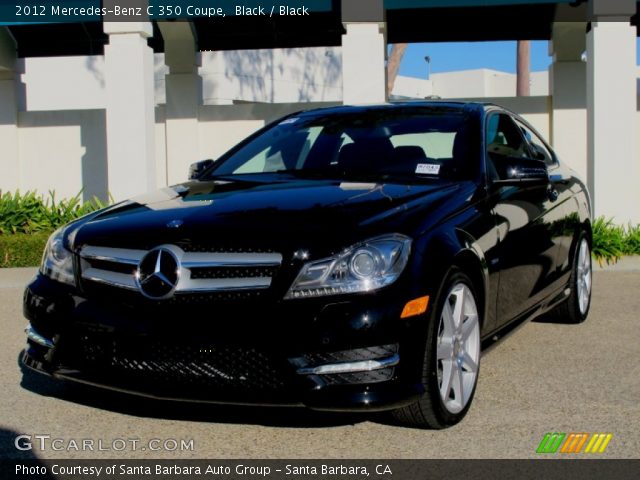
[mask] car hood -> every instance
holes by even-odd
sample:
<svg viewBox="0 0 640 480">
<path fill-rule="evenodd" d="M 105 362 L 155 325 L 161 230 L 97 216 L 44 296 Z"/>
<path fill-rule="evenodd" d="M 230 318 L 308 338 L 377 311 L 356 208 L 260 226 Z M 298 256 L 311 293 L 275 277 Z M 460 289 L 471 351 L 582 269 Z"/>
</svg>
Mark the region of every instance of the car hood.
<svg viewBox="0 0 640 480">
<path fill-rule="evenodd" d="M 348 244 L 381 233 L 396 232 L 411 235 L 418 229 L 428 228 L 429 218 L 445 215 L 469 198 L 469 184 L 441 181 L 425 184 L 374 183 L 334 180 L 306 180 L 283 178 L 278 180 L 262 181 L 227 179 L 191 182 L 163 189 L 108 208 L 89 218 L 73 231 L 71 245 L 77 248 L 87 244 L 129 248 L 147 248 L 168 243 L 178 244 L 273 248 L 298 248 L 304 245 L 321 244 L 326 247 Z M 459 201 L 447 202 L 456 196 Z"/>
</svg>

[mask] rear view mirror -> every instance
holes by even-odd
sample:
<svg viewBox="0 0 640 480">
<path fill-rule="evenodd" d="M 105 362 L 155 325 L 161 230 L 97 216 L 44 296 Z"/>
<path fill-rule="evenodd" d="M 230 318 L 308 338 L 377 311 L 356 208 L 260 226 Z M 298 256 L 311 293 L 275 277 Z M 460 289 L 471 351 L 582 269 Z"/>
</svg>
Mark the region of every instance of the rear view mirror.
<svg viewBox="0 0 640 480">
<path fill-rule="evenodd" d="M 188 175 L 188 180 L 195 180 L 199 178 L 202 174 L 205 171 L 212 166 L 215 162 L 215 160 L 210 159 L 206 159 L 194 163 L 190 165 Z"/>
<path fill-rule="evenodd" d="M 500 186 L 505 186 L 527 184 L 547 184 L 549 180 L 547 167 L 544 161 L 523 157 L 505 157 L 493 156 L 493 161 L 499 178 L 493 182 Z"/>
</svg>

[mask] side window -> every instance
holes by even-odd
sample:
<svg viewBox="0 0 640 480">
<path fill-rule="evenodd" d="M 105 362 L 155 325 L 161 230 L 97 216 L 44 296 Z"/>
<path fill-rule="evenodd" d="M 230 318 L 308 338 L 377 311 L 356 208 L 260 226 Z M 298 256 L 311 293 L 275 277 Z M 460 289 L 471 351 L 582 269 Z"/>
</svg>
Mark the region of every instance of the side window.
<svg viewBox="0 0 640 480">
<path fill-rule="evenodd" d="M 553 155 L 542 139 L 534 132 L 522 122 L 516 120 L 516 121 L 527 141 L 528 142 L 534 158 L 544 161 L 548 167 L 556 164 L 556 161 Z"/>
<path fill-rule="evenodd" d="M 488 118 L 486 129 L 487 173 L 489 180 L 495 180 L 500 178 L 498 172 L 502 171 L 501 165 L 505 159 L 511 157 L 522 158 L 526 158 L 530 156 L 529 148 L 523 137 L 523 133 L 520 129 L 514 122 L 509 115 L 503 114 L 494 114 Z"/>
<path fill-rule="evenodd" d="M 492 156 L 526 157 L 529 153 L 521 132 L 510 117 L 504 114 L 498 114 L 490 117 L 487 127 L 487 136 L 486 141 L 487 149 L 487 153 Z"/>
</svg>

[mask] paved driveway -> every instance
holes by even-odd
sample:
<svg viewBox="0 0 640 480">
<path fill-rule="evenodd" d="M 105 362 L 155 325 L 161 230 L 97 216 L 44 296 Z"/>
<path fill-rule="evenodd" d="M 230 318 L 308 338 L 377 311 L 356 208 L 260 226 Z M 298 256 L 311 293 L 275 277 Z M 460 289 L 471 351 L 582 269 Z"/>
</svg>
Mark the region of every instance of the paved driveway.
<svg viewBox="0 0 640 480">
<path fill-rule="evenodd" d="M 604 457 L 636 458 L 640 449 L 640 334 L 640 272 L 597 272 L 594 281 L 595 290 L 591 314 L 587 322 L 579 327 L 531 322 L 485 353 L 483 359 L 479 386 L 471 412 L 460 425 L 445 431 L 421 431 L 391 425 L 385 416 L 371 416 L 320 414 L 300 409 L 246 408 L 159 402 L 99 390 L 67 388 L 37 374 L 20 372 L 18 360 L 24 341 L 21 301 L 22 286 L 33 270 L 0 271 L 0 457 L 15 456 L 14 439 L 17 434 L 44 435 L 64 439 L 65 449 L 70 440 L 93 439 L 111 447 L 116 439 L 139 439 L 138 446 L 147 445 L 150 439 L 193 439 L 193 451 L 153 452 L 138 450 L 88 452 L 36 450 L 34 455 L 44 458 L 248 458 L 512 458 L 533 457 L 535 449 L 546 432 L 601 432 L 614 434 Z"/>
</svg>

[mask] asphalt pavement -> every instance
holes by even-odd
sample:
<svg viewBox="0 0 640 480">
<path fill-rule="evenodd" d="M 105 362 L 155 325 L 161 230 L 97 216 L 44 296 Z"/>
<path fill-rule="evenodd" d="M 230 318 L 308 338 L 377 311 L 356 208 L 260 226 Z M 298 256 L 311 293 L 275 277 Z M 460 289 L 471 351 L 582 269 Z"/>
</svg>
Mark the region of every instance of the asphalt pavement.
<svg viewBox="0 0 640 480">
<path fill-rule="evenodd" d="M 637 458 L 640 451 L 640 334 L 640 271 L 635 268 L 595 272 L 593 304 L 588 321 L 580 326 L 530 322 L 483 354 L 478 389 L 470 412 L 461 424 L 444 431 L 417 430 L 393 425 L 386 415 L 324 414 L 301 409 L 233 407 L 157 401 L 89 388 L 76 388 L 21 369 L 18 360 L 25 341 L 21 305 L 23 286 L 33 274 L 33 269 L 0 270 L 0 457 L 35 456 L 41 458 L 230 458 L 531 458 L 546 432 L 612 433 L 612 438 L 602 458 Z M 13 446 L 17 435 L 31 435 L 34 451 L 20 452 Z M 82 451 L 82 441 L 93 440 L 94 450 Z M 150 451 L 150 447 L 159 448 L 164 444 L 169 451 Z M 173 448 L 183 440 L 186 450 Z"/>
</svg>

